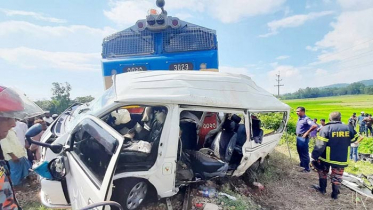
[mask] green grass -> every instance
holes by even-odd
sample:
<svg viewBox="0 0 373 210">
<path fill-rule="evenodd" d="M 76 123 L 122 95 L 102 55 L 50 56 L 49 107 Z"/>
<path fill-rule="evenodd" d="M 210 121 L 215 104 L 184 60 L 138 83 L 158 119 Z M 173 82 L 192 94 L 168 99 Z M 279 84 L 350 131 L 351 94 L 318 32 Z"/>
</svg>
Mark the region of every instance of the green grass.
<svg viewBox="0 0 373 210">
<path fill-rule="evenodd" d="M 365 138 L 360 144 L 358 150 L 360 153 L 369 154 L 373 154 L 373 138 Z"/>
<path fill-rule="evenodd" d="M 359 161 L 355 163 L 352 160 L 349 164 L 349 166 L 344 170 L 348 173 L 355 174 L 360 175 L 358 174 L 363 174 L 368 175 L 373 174 L 373 165 L 371 163 L 364 161 Z"/>
<path fill-rule="evenodd" d="M 29 202 L 31 203 L 27 203 L 21 206 L 23 208 L 21 209 L 30 210 L 52 210 L 50 209 L 49 209 L 43 206 L 38 202 Z"/>
<path fill-rule="evenodd" d="M 357 113 L 359 116 L 361 111 L 368 113 L 373 114 L 373 95 L 357 95 L 355 96 L 343 96 L 308 99 L 284 100 L 283 102 L 288 104 L 291 108 L 290 119 L 292 122 L 296 123 L 298 117 L 297 116 L 295 111 L 298 106 L 302 106 L 306 108 L 306 113 L 308 117 L 312 118 L 317 118 L 319 124 L 319 120 L 323 118 L 328 122 L 328 117 L 331 112 L 336 111 L 341 112 L 342 116 L 342 122 L 347 123 L 349 119 L 353 113 Z M 368 162 L 358 161 L 357 163 L 351 162 L 347 168 L 346 167 L 346 172 L 356 174 L 373 174 L 373 164 Z M 365 138 L 361 143 L 359 147 L 359 152 L 367 153 L 373 151 L 373 138 Z M 290 145 L 292 151 L 296 151 L 295 144 L 295 135 L 289 135 L 288 137 Z M 314 143 L 310 142 L 310 151 L 312 151 Z M 285 139 L 283 138 L 280 144 L 285 145 Z"/>
<path fill-rule="evenodd" d="M 338 111 L 342 113 L 342 121 L 346 124 L 353 113 L 357 113 L 359 116 L 361 111 L 373 114 L 373 95 L 357 95 L 355 96 L 345 96 L 329 97 L 310 99 L 283 100 L 283 102 L 287 104 L 292 108 L 291 113 L 291 121 L 296 122 L 297 120 L 296 109 L 298 106 L 302 106 L 306 108 L 306 113 L 308 117 L 312 118 L 317 118 L 319 123 L 319 120 L 323 118 L 328 121 L 328 117 L 330 113 L 334 111 Z"/>
<path fill-rule="evenodd" d="M 237 200 L 231 200 L 228 198 L 224 196 L 219 196 L 218 199 L 218 203 L 222 206 L 224 206 L 224 209 L 231 210 L 235 210 L 260 209 L 246 197 L 234 192 L 230 190 L 224 190 L 223 192 L 229 195 L 236 197 Z M 221 204 L 224 203 L 224 205 Z"/>
<path fill-rule="evenodd" d="M 362 174 L 369 175 L 373 174 L 373 166 L 370 162 L 364 161 L 360 161 L 356 162 L 350 161 L 348 167 L 345 168 L 345 172 L 357 175 Z M 290 150 L 292 158 L 292 159 L 298 163 L 299 160 L 297 150 L 296 152 L 295 139 L 295 135 L 291 136 L 289 135 L 288 137 Z M 280 142 L 278 148 L 280 148 L 283 153 L 284 154 L 288 155 L 288 150 L 285 139 L 284 137 Z M 310 144 L 310 152 L 311 152 L 313 148 L 313 144 Z"/>
</svg>

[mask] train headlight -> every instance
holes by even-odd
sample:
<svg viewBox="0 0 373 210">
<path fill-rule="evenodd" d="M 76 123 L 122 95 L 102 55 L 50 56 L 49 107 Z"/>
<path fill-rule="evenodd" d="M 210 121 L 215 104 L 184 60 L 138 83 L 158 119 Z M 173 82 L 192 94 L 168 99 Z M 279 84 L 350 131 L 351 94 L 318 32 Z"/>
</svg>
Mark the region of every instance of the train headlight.
<svg viewBox="0 0 373 210">
<path fill-rule="evenodd" d="M 165 23 L 165 19 L 164 15 L 160 14 L 160 16 L 159 14 L 156 20 L 157 24 L 159 25 L 163 25 Z"/>
<path fill-rule="evenodd" d="M 148 16 L 147 17 L 147 24 L 151 26 L 155 25 L 156 21 L 154 17 L 155 16 L 150 15 Z"/>
</svg>

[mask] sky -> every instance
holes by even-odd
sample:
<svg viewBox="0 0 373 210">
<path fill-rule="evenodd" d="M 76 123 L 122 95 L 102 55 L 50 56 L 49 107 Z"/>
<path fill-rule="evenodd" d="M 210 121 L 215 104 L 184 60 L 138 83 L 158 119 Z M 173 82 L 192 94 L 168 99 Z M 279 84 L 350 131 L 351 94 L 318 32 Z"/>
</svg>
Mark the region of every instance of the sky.
<svg viewBox="0 0 373 210">
<path fill-rule="evenodd" d="M 170 15 L 217 31 L 219 50 L 219 71 L 249 75 L 260 86 L 272 93 L 277 93 L 276 85 L 276 74 L 280 74 L 282 79 L 281 93 L 294 92 L 300 88 L 324 86 L 337 83 L 349 83 L 373 78 L 373 0 L 228 0 L 166 0 L 165 8 Z M 98 97 L 104 90 L 100 56 L 103 38 L 133 25 L 140 19 L 144 19 L 148 10 L 156 7 L 155 0 L 118 0 L 100 1 L 84 0 L 74 1 L 44 0 L 37 1 L 17 0 L 7 0 L 0 3 L 0 84 L 20 89 L 34 100 L 50 99 L 52 82 L 70 83 L 72 87 L 71 98 L 89 95 Z"/>
</svg>

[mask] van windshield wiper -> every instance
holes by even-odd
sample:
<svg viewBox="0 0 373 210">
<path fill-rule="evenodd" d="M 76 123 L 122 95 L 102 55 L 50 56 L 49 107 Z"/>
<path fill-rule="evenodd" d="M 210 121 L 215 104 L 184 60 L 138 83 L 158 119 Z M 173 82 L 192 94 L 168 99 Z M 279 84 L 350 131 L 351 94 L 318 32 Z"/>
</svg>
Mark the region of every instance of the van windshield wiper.
<svg viewBox="0 0 373 210">
<path fill-rule="evenodd" d="M 88 108 L 86 108 L 79 110 L 78 114 L 80 114 L 86 111 L 90 110 L 90 108 L 86 107 Z"/>
</svg>

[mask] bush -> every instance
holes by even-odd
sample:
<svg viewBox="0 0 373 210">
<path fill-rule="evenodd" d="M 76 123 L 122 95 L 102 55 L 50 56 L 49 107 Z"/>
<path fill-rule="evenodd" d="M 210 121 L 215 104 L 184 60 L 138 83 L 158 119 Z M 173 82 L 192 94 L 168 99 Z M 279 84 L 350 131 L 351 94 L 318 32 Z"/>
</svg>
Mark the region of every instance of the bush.
<svg viewBox="0 0 373 210">
<path fill-rule="evenodd" d="M 296 132 L 296 124 L 292 121 L 289 120 L 287 125 L 287 129 L 286 129 L 289 134 L 295 134 Z"/>
<path fill-rule="evenodd" d="M 362 140 L 359 146 L 359 153 L 368 154 L 373 154 L 373 138 L 367 138 Z"/>
<path fill-rule="evenodd" d="M 257 114 L 257 116 L 261 121 L 261 126 L 266 129 L 276 131 L 281 127 L 284 117 L 282 112 L 278 112 L 276 113 L 263 113 Z"/>
</svg>

